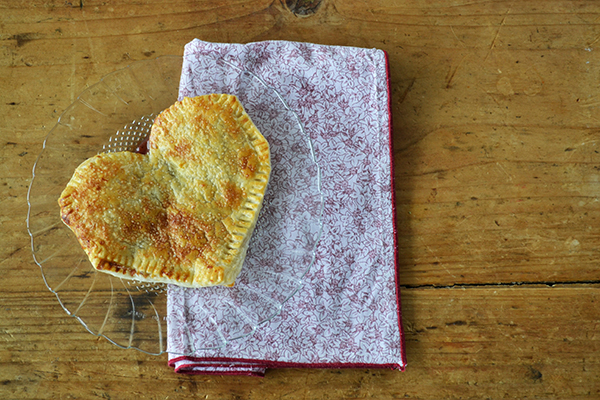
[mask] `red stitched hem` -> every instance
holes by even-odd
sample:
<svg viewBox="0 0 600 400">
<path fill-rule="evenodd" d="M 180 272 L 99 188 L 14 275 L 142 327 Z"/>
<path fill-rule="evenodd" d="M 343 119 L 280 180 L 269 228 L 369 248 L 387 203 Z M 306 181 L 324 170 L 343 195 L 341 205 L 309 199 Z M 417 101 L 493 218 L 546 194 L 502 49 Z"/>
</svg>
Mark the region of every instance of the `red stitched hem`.
<svg viewBox="0 0 600 400">
<path fill-rule="evenodd" d="M 259 376 L 262 374 L 251 371 L 244 371 L 244 369 L 257 368 L 267 369 L 268 368 L 303 368 L 326 369 L 365 368 L 391 369 L 403 371 L 405 365 L 397 364 L 342 363 L 309 363 L 287 362 L 259 360 L 216 357 L 207 357 L 201 358 L 189 356 L 181 356 L 169 360 L 168 365 L 175 368 L 175 372 L 186 373 L 205 374 L 228 375 L 250 375 Z M 240 371 L 212 371 L 194 370 L 195 365 L 191 365 L 195 362 L 203 362 L 197 367 L 219 367 L 235 369 L 239 367 Z M 191 363 L 181 366 L 175 367 L 176 362 L 187 361 Z"/>
<path fill-rule="evenodd" d="M 394 155 L 393 148 L 393 119 L 391 105 L 391 84 L 388 53 L 384 50 L 383 52 L 385 56 L 388 99 L 389 131 L 389 137 L 391 188 L 391 194 L 393 218 L 394 249 L 395 280 L 397 307 L 398 321 L 401 345 L 401 357 L 402 365 L 401 369 L 403 372 L 407 363 L 406 358 L 404 332 L 402 322 L 401 301 L 399 281 L 398 279 L 399 275 L 398 258 L 397 231 L 396 216 L 395 193 Z"/>
</svg>

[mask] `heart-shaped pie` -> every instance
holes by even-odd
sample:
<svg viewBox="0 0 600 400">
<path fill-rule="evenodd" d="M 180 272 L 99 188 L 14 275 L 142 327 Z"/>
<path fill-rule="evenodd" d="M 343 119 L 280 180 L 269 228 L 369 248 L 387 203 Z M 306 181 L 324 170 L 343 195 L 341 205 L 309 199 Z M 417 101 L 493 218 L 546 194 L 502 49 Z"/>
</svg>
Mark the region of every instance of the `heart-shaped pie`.
<svg viewBox="0 0 600 400">
<path fill-rule="evenodd" d="M 182 100 L 164 111 L 155 119 L 148 142 L 148 154 L 130 152 L 104 153 L 88 159 L 79 166 L 59 199 L 62 220 L 74 232 L 95 269 L 120 277 L 155 282 L 166 282 L 188 287 L 199 287 L 220 285 L 231 286 L 240 272 L 251 235 L 256 223 L 271 171 L 269 144 L 255 126 L 237 98 L 232 95 L 211 94 Z"/>
</svg>

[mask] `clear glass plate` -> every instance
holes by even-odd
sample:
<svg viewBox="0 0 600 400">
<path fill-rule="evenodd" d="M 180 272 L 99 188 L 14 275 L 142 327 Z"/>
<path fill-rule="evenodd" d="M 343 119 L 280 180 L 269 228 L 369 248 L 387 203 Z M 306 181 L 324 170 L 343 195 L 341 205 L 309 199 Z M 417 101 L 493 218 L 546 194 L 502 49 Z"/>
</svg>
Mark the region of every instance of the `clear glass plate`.
<svg viewBox="0 0 600 400">
<path fill-rule="evenodd" d="M 203 88 L 202 75 L 195 75 L 196 92 L 236 94 L 255 124 L 271 144 L 272 173 L 261 213 L 251 241 L 244 267 L 233 288 L 185 289 L 170 285 L 145 283 L 117 278 L 94 270 L 71 230 L 62 223 L 57 200 L 78 165 L 88 158 L 102 152 L 135 150 L 148 134 L 154 116 L 177 100 L 183 61 L 181 56 L 167 56 L 147 61 L 140 61 L 106 76 L 83 92 L 63 114 L 45 139 L 42 151 L 33 167 L 33 176 L 28 193 L 27 228 L 31 237 L 33 257 L 41 269 L 44 281 L 69 316 L 77 318 L 92 334 L 103 337 L 120 347 L 137 349 L 152 354 L 167 353 L 167 298 L 177 299 L 182 290 L 195 290 L 194 296 L 202 305 L 203 319 L 210 322 L 188 339 L 200 344 L 185 350 L 186 355 L 201 349 L 216 348 L 251 334 L 280 312 L 285 303 L 297 292 L 313 262 L 322 227 L 323 197 L 321 191 L 320 170 L 315 158 L 311 142 L 294 111 L 290 109 L 277 92 L 258 77 L 219 59 L 211 59 L 206 70 L 194 72 L 211 74 L 210 84 Z"/>
</svg>

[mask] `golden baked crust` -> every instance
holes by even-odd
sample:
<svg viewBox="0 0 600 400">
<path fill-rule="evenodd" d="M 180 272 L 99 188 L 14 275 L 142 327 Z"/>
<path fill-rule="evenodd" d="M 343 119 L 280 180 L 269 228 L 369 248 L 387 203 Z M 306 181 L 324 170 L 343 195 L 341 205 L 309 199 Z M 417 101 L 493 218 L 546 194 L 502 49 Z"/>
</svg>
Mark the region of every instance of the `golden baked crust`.
<svg viewBox="0 0 600 400">
<path fill-rule="evenodd" d="M 148 142 L 149 152 L 145 155 L 130 152 L 104 153 L 88 159 L 79 166 L 59 199 L 62 221 L 72 229 L 96 269 L 121 277 L 156 282 L 167 282 L 189 287 L 232 285 L 241 270 L 250 238 L 259 213 L 271 170 L 269 145 L 254 125 L 235 96 L 212 94 L 182 100 L 161 113 L 154 122 Z"/>
</svg>

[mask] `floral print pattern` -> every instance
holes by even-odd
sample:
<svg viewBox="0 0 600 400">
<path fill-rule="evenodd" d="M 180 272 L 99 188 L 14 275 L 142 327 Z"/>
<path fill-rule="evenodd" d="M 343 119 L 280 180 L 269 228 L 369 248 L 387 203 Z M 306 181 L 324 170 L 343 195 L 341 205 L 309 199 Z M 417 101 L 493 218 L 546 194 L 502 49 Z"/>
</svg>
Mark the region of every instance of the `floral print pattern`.
<svg viewBox="0 0 600 400">
<path fill-rule="evenodd" d="M 215 325 L 196 304 L 201 300 L 197 291 L 169 290 L 169 310 L 168 327 L 169 363 L 180 373 L 199 373 L 262 375 L 268 367 L 383 367 L 403 369 L 405 364 L 396 266 L 395 217 L 393 198 L 389 96 L 386 54 L 380 50 L 274 41 L 245 44 L 220 44 L 196 40 L 186 45 L 180 95 L 195 95 L 198 78 L 207 81 L 206 86 L 219 92 L 224 82 L 235 84 L 236 77 L 198 75 L 199 71 L 211 71 L 204 59 L 193 55 L 207 55 L 252 73 L 278 92 L 300 120 L 306 133 L 310 135 L 321 174 L 321 190 L 324 198 L 323 223 L 313 266 L 303 278 L 303 285 L 281 308 L 280 313 L 245 336 L 209 350 L 194 350 L 207 345 L 189 342 L 211 337 L 200 333 L 214 331 Z M 263 260 L 267 268 L 276 268 L 276 258 Z M 260 241 L 269 241 L 269 235 L 264 235 Z"/>
</svg>

